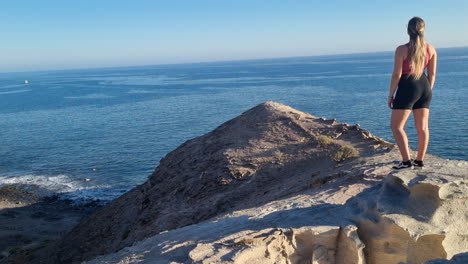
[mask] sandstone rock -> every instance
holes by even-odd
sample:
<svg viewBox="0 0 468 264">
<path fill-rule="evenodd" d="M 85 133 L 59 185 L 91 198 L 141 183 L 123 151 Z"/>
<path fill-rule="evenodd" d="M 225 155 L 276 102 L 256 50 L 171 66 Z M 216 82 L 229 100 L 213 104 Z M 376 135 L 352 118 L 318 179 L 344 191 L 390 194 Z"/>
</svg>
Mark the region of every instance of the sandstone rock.
<svg viewBox="0 0 468 264">
<path fill-rule="evenodd" d="M 461 161 L 450 161 L 430 156 L 427 162 L 433 164 L 422 170 L 394 172 L 380 168 L 362 170 L 362 167 L 375 166 L 375 161 L 390 157 L 398 157 L 398 153 L 394 151 L 383 155 L 363 160 L 345 175 L 311 189 L 253 208 L 238 210 L 207 221 L 162 233 L 113 254 L 96 258 L 88 264 L 116 263 L 130 255 L 141 255 L 140 261 L 127 263 L 168 263 L 173 260 L 182 263 L 333 263 L 341 264 L 368 263 L 376 264 L 399 263 L 465 263 L 467 255 L 458 253 L 468 251 L 466 243 L 467 209 L 465 202 L 467 193 L 460 183 L 467 180 L 466 171 L 468 164 L 464 161 L 460 171 L 452 168 Z M 443 197 L 457 197 L 458 202 L 444 200 L 437 201 Z M 362 178 L 356 180 L 357 173 L 363 173 Z M 168 250 L 166 246 L 169 242 L 173 250 Z M 452 215 L 445 214 L 452 210 Z M 452 183 L 458 182 L 458 187 Z M 384 165 L 389 167 L 390 163 Z"/>
<path fill-rule="evenodd" d="M 427 261 L 421 264 L 464 264 L 468 263 L 468 253 L 462 253 L 454 256 L 450 260 L 440 259 L 436 259 Z M 404 264 L 403 262 L 402 264 Z M 407 262 L 406 264 L 408 264 Z"/>
<path fill-rule="evenodd" d="M 466 244 L 467 206 L 466 180 L 467 162 L 444 160 L 430 155 L 427 160 L 428 167 L 421 171 L 391 172 L 391 163 L 399 158 L 398 152 L 388 143 L 359 127 L 318 118 L 274 102 L 266 102 L 223 124 L 212 132 L 186 142 L 162 159 L 159 166 L 146 182 L 118 198 L 83 221 L 62 240 L 50 262 L 72 263 L 93 259 L 87 263 L 330 263 L 366 263 L 376 264 L 405 262 L 418 263 L 435 258 L 449 258 L 468 249 Z M 333 161 L 332 155 L 344 145 L 356 149 L 360 155 L 340 162 Z M 318 136 L 325 136 L 331 140 L 328 144 L 318 144 Z"/>
</svg>

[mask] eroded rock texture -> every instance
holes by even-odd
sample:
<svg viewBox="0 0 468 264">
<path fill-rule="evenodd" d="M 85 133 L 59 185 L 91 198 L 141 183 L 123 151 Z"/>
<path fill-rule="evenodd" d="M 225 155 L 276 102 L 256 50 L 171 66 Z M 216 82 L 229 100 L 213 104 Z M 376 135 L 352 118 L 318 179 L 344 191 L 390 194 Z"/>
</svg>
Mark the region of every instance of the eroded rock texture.
<svg viewBox="0 0 468 264">
<path fill-rule="evenodd" d="M 188 141 L 167 155 L 146 182 L 118 198 L 85 220 L 63 239 L 61 245 L 57 247 L 57 257 L 59 261 L 70 263 L 93 258 L 99 255 L 114 252 L 136 242 L 165 230 L 169 230 L 200 222 L 225 212 L 257 206 L 271 200 L 321 184 L 332 178 L 340 177 L 341 169 L 334 168 L 337 162 L 330 157 L 335 153 L 342 154 L 340 148 L 344 146 L 354 149 L 364 155 L 381 151 L 380 147 L 386 143 L 358 127 L 318 118 L 274 102 L 266 102 L 221 125 L 210 133 Z M 319 144 L 317 137 L 323 135 L 330 139 L 326 144 Z"/>
<path fill-rule="evenodd" d="M 373 136 L 361 128 L 313 116 L 274 102 L 266 102 L 221 125 L 210 133 L 188 141 L 167 155 L 146 182 L 118 198 L 83 221 L 60 242 L 48 263 L 79 263 L 86 259 L 90 263 L 292 263 L 384 264 L 401 262 L 418 263 L 437 258 L 447 259 L 461 252 L 468 251 L 467 238 L 467 162 L 444 160 L 430 155 L 427 159 L 427 167 L 420 171 L 393 172 L 389 167 L 400 157 L 391 144 Z"/>
</svg>

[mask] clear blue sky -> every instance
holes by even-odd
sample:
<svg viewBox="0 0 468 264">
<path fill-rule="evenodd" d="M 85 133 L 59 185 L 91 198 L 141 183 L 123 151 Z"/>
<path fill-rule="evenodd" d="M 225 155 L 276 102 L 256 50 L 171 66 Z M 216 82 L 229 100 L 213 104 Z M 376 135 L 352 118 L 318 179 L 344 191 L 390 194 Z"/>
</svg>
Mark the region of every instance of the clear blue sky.
<svg viewBox="0 0 468 264">
<path fill-rule="evenodd" d="M 414 1 L 402 0 L 382 1 L 290 0 L 170 0 L 164 1 L 152 0 L 15 0 L 0 2 L 0 72 L 117 66 L 143 65 L 282 57 L 395 50 L 396 45 L 407 41 L 405 24 L 413 16 L 420 16 L 426 20 L 426 36 L 428 41 L 439 47 L 468 46 L 468 0 L 438 0 Z"/>
</svg>

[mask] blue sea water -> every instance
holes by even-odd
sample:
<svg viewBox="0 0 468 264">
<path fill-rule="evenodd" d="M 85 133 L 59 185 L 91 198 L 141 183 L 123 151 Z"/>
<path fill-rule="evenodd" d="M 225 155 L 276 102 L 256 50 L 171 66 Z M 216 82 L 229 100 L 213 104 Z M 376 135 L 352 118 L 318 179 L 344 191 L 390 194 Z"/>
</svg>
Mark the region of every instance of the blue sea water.
<svg viewBox="0 0 468 264">
<path fill-rule="evenodd" d="M 145 181 L 163 156 L 185 141 L 208 132 L 227 120 L 260 103 L 269 100 L 277 101 L 320 117 L 335 118 L 340 122 L 357 123 L 377 136 L 393 142 L 388 124 L 390 113 L 386 101 L 393 60 L 392 52 L 376 53 L 205 63 L 135 67 L 0 74 L 0 183 L 34 183 L 72 198 L 111 199 Z M 437 80 L 434 88 L 430 122 L 431 138 L 428 152 L 445 158 L 468 160 L 467 96 L 468 80 L 468 48 L 440 49 Z M 412 148 L 416 149 L 416 133 L 411 118 L 406 126 Z"/>
</svg>

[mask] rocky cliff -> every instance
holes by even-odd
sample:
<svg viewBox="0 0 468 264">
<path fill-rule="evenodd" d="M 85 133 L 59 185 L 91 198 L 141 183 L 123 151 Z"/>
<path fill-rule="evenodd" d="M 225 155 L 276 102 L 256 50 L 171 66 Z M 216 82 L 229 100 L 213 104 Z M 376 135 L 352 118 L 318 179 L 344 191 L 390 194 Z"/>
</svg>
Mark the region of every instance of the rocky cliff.
<svg viewBox="0 0 468 264">
<path fill-rule="evenodd" d="M 416 263 L 438 258 L 446 259 L 468 250 L 468 219 L 467 162 L 444 160 L 430 155 L 427 160 L 429 166 L 423 170 L 396 172 L 390 170 L 391 163 L 399 159 L 397 151 L 391 144 L 373 136 L 356 125 L 350 125 L 313 116 L 274 102 L 265 102 L 228 121 L 209 133 L 186 142 L 167 155 L 145 183 L 116 199 L 84 220 L 62 239 L 47 262 L 74 263 L 94 259 L 88 263 L 393 263 L 403 262 Z"/>
<path fill-rule="evenodd" d="M 110 255 L 100 256 L 87 264 L 122 263 L 169 263 L 173 264 L 190 263 L 227 263 L 290 264 L 303 263 L 326 264 L 392 264 L 396 263 L 455 264 L 468 263 L 468 249 L 468 215 L 467 211 L 468 199 L 467 177 L 466 173 L 468 165 L 467 161 L 451 161 L 431 156 L 427 160 L 431 165 L 423 170 L 401 171 L 395 172 L 388 169 L 391 164 L 387 159 L 399 157 L 395 150 L 368 158 L 357 158 L 360 162 L 344 171 L 341 176 L 314 187 L 259 206 L 227 213 L 200 223 L 160 233 Z"/>
</svg>

